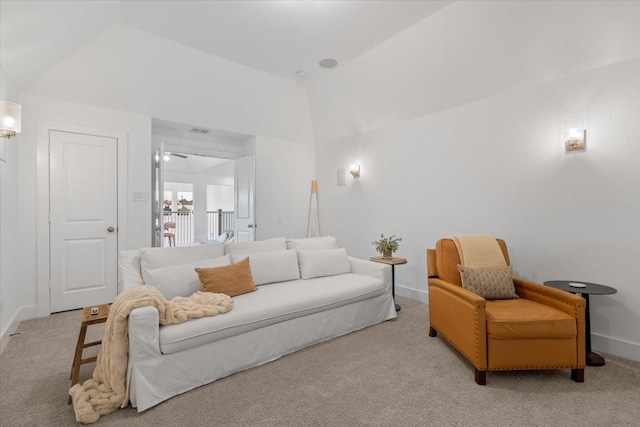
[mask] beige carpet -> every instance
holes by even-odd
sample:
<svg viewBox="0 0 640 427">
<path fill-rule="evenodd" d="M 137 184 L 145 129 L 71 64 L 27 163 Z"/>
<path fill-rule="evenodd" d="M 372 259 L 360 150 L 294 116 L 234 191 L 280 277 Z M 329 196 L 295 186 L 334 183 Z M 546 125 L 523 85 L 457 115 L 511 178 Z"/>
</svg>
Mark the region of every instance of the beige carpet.
<svg viewBox="0 0 640 427">
<path fill-rule="evenodd" d="M 487 373 L 488 386 L 475 385 L 472 367 L 440 338 L 428 338 L 428 309 L 426 305 L 398 297 L 402 310 L 397 319 L 317 345 L 256 368 L 223 379 L 171 399 L 141 414 L 129 407 L 100 419 L 96 425 L 105 426 L 393 426 L 470 426 L 474 425 L 517 426 L 638 426 L 640 418 L 640 364 L 608 355 L 605 367 L 587 367 L 583 385 L 571 381 L 569 370 Z M 0 426 L 75 426 L 72 408 L 67 403 L 70 367 L 80 322 L 80 311 L 75 311 L 23 322 L 18 329 L 24 333 L 12 338 L 0 358 Z M 94 365 L 83 365 L 82 379 L 89 377 Z"/>
</svg>

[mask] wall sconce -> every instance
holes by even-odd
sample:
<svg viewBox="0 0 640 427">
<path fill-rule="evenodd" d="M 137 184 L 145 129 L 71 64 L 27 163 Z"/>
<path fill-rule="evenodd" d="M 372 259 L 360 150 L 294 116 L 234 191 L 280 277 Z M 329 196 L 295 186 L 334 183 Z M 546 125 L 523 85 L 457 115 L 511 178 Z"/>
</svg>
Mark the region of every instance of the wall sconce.
<svg viewBox="0 0 640 427">
<path fill-rule="evenodd" d="M 360 165 L 353 165 L 353 163 L 350 167 L 350 174 L 355 178 L 360 176 Z"/>
<path fill-rule="evenodd" d="M 0 101 L 0 137 L 5 138 L 9 138 L 21 132 L 21 105 L 7 101 Z"/>
<path fill-rule="evenodd" d="M 566 151 L 571 151 L 576 150 L 585 149 L 586 143 L 586 130 L 584 129 L 571 128 L 567 132 L 565 140 L 565 147 Z"/>
</svg>

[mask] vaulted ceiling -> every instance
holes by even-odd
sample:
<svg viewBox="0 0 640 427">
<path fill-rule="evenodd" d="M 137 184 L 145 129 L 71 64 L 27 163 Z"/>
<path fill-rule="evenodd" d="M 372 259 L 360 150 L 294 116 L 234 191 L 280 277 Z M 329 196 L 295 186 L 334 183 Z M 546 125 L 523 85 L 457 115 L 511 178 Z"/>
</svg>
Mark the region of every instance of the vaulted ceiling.
<svg viewBox="0 0 640 427">
<path fill-rule="evenodd" d="M 112 25 L 126 25 L 187 46 L 294 81 L 297 71 L 304 71 L 311 78 L 329 72 L 318 65 L 319 60 L 332 58 L 344 65 L 379 44 L 450 4 L 453 1 L 337 1 L 295 0 L 289 1 L 6 1 L 0 2 L 0 61 L 2 69 L 21 90 L 82 46 Z"/>
</svg>

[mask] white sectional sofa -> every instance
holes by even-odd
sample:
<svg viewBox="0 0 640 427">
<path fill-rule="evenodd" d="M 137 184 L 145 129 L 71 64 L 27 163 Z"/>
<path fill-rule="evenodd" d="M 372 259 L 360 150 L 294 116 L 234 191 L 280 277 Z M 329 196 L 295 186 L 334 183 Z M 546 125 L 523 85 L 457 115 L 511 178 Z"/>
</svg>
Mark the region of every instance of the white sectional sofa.
<svg viewBox="0 0 640 427">
<path fill-rule="evenodd" d="M 214 267 L 236 262 L 248 257 L 257 291 L 233 297 L 234 307 L 230 312 L 216 316 L 194 319 L 175 325 L 160 326 L 158 312 L 153 306 L 134 309 L 129 316 L 129 347 L 128 382 L 131 405 L 143 411 L 171 397 L 237 372 L 268 362 L 311 345 L 367 327 L 396 317 L 391 291 L 391 272 L 389 266 L 349 257 L 344 249 L 338 249 L 333 236 L 307 239 L 290 239 L 280 238 L 255 242 L 212 244 L 193 247 L 153 248 L 121 252 L 119 260 L 119 290 L 146 284 L 157 286 L 168 299 L 178 295 L 188 295 L 200 289 L 195 267 Z"/>
</svg>

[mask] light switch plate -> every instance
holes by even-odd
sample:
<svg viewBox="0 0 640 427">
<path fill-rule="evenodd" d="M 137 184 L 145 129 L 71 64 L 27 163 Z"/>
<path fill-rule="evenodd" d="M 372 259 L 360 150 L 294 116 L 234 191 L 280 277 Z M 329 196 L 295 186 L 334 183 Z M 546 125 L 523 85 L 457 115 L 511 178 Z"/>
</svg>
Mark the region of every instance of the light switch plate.
<svg viewBox="0 0 640 427">
<path fill-rule="evenodd" d="M 134 191 L 132 195 L 132 200 L 135 201 L 148 201 L 149 199 L 150 193 L 148 192 L 138 191 Z"/>
</svg>

